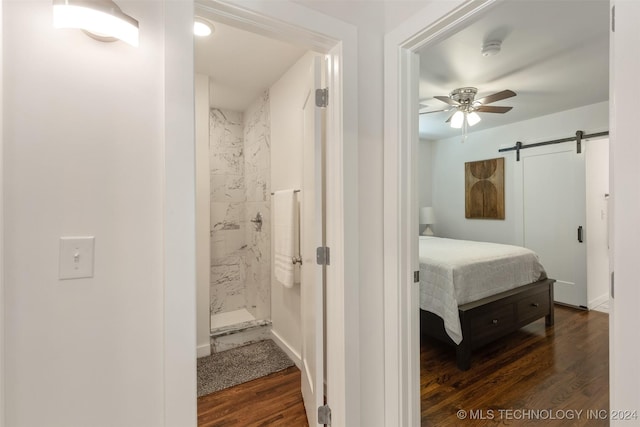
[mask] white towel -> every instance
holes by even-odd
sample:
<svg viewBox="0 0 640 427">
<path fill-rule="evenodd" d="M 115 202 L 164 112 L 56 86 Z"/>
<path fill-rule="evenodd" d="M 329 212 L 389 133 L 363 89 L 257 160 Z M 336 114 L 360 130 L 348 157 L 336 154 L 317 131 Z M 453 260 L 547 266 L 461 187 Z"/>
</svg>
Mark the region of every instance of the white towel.
<svg viewBox="0 0 640 427">
<path fill-rule="evenodd" d="M 295 197 L 293 189 L 274 192 L 273 201 L 274 241 L 274 270 L 275 278 L 284 286 L 288 288 L 293 287 L 294 281 L 294 265 L 292 261 L 294 255 L 295 219 Z"/>
</svg>

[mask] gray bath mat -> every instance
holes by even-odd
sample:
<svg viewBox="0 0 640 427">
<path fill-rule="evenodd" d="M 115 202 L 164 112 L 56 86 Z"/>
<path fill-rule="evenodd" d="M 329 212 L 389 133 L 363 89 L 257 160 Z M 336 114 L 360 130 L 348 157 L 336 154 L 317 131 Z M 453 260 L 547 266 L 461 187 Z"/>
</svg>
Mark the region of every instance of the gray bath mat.
<svg viewBox="0 0 640 427">
<path fill-rule="evenodd" d="M 202 396 L 280 371 L 294 365 L 285 353 L 271 340 L 266 340 L 199 358 L 197 362 L 197 375 L 198 397 Z"/>
</svg>

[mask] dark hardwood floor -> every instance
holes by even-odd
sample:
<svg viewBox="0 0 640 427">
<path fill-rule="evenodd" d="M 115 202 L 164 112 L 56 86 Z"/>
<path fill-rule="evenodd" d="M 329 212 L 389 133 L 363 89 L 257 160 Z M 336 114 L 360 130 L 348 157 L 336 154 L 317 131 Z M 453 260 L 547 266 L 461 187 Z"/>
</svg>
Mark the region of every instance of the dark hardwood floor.
<svg viewBox="0 0 640 427">
<path fill-rule="evenodd" d="M 301 379 L 299 370 L 294 366 L 282 371 L 224 390 L 198 398 L 198 426 L 203 427 L 244 426 L 280 426 L 303 427 L 308 426 L 300 389 Z"/>
<path fill-rule="evenodd" d="M 462 372 L 456 366 L 454 349 L 435 340 L 423 339 L 421 343 L 421 384 L 422 426 L 489 426 L 498 425 L 521 426 L 608 426 L 608 419 L 595 419 L 609 409 L 608 362 L 608 315 L 600 312 L 586 312 L 556 305 L 554 327 L 545 328 L 544 319 L 535 322 L 509 336 L 474 352 L 470 371 Z M 266 377 L 206 396 L 198 398 L 198 426 L 308 426 L 300 390 L 300 372 L 295 366 Z M 457 415 L 460 410 L 465 411 L 465 419 L 460 419 Z"/>
<path fill-rule="evenodd" d="M 511 335 L 474 352 L 470 371 L 463 372 L 456 369 L 454 348 L 428 338 L 421 338 L 421 384 L 422 426 L 490 426 L 494 425 L 585 426 L 608 426 L 609 421 L 603 417 L 609 407 L 608 315 L 600 312 L 588 312 L 555 305 L 555 326 L 546 328 L 543 319 L 533 323 Z"/>
</svg>

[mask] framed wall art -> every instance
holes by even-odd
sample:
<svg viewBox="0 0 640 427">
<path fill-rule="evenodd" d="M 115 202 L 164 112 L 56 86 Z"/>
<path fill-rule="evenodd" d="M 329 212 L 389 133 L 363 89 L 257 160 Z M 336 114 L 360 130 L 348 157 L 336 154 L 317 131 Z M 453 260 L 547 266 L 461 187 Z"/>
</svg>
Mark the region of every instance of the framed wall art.
<svg viewBox="0 0 640 427">
<path fill-rule="evenodd" d="M 465 163 L 465 217 L 469 219 L 505 219 L 504 188 L 504 157 Z"/>
</svg>

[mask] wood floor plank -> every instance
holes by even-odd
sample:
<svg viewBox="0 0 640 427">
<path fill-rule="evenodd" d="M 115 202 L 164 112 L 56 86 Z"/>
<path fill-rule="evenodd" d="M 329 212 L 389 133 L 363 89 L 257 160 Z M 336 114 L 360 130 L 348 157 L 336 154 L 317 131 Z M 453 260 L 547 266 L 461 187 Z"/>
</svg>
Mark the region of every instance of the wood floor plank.
<svg viewBox="0 0 640 427">
<path fill-rule="evenodd" d="M 578 310 L 556 305 L 555 326 L 546 328 L 543 319 L 533 323 L 511 335 L 474 351 L 471 369 L 464 372 L 456 368 L 454 348 L 424 336 L 421 341 L 421 404 L 422 426 L 491 426 L 495 425 L 594 426 L 607 426 L 610 421 L 596 418 L 586 411 L 609 410 L 608 314 Z M 458 411 L 466 411 L 464 420 L 458 417 Z"/>
<path fill-rule="evenodd" d="M 198 427 L 238 427 L 279 426 L 308 427 L 305 411 L 300 390 L 301 379 L 299 370 L 295 366 L 270 375 L 198 398 Z"/>
</svg>

